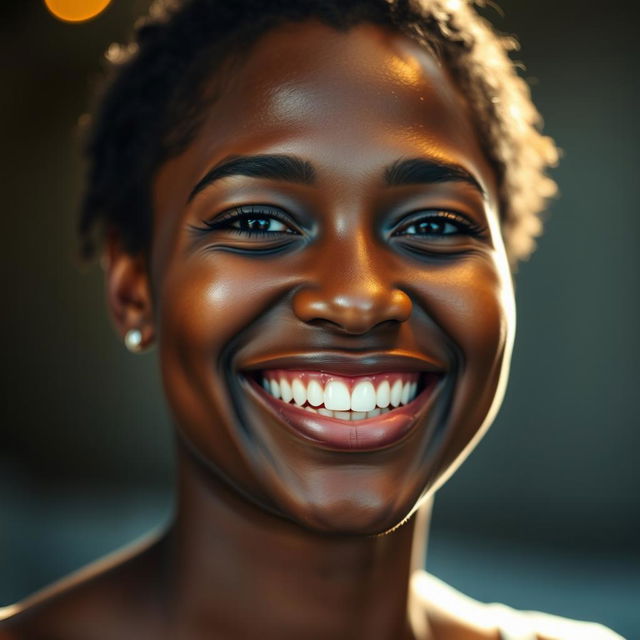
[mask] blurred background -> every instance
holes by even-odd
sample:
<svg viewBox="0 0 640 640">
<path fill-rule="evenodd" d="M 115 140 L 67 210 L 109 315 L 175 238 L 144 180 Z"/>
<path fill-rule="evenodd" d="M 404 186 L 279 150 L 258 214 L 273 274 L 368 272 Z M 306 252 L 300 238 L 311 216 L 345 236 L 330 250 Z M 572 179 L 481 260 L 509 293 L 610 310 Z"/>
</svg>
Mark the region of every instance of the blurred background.
<svg viewBox="0 0 640 640">
<path fill-rule="evenodd" d="M 547 232 L 532 260 L 522 266 L 517 277 L 519 331 L 508 397 L 495 425 L 470 459 L 437 495 L 427 569 L 477 599 L 601 622 L 629 638 L 640 638 L 640 506 L 640 420 L 638 416 L 640 276 L 640 179 L 636 13 L 634 1 L 607 6 L 575 0 L 501 0 L 504 15 L 488 11 L 500 31 L 519 35 L 528 79 L 550 135 L 555 136 L 565 155 L 555 175 L 563 193 L 551 208 Z M 100 268 L 79 266 L 74 222 L 84 173 L 75 129 L 103 67 L 103 52 L 111 42 L 126 40 L 133 20 L 144 12 L 149 0 L 113 0 L 102 14 L 85 23 L 56 20 L 40 0 L 4 0 L 0 6 L 0 104 L 2 199 L 0 275 L 4 302 L 0 314 L 2 397 L 0 405 L 0 605 L 9 604 L 53 580 L 163 524 L 171 514 L 171 435 L 153 355 L 131 357 L 116 338 L 106 315 Z"/>
</svg>

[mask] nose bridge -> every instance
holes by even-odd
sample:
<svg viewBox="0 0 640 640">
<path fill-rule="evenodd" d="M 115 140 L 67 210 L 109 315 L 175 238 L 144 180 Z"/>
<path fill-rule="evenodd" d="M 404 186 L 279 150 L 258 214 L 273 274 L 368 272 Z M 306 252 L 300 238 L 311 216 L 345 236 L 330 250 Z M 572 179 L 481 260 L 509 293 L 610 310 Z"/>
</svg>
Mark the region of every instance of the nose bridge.
<svg viewBox="0 0 640 640">
<path fill-rule="evenodd" d="M 411 311 L 411 301 L 407 294 L 398 288 L 388 263 L 376 249 L 375 239 L 367 237 L 366 230 L 361 229 L 329 238 L 319 247 L 312 267 L 308 284 L 297 292 L 294 298 L 294 313 L 305 322 L 327 322 L 344 332 L 354 334 L 364 333 L 380 323 L 388 321 L 402 322 L 408 319 Z"/>
<path fill-rule="evenodd" d="M 338 296 L 350 300 L 353 305 L 366 311 L 375 303 L 376 299 L 384 294 L 384 289 L 392 286 L 390 275 L 384 273 L 384 263 L 380 260 L 376 260 L 373 241 L 366 237 L 364 231 L 361 230 L 354 234 L 353 242 L 345 242 L 343 246 L 336 243 L 338 256 L 328 259 L 326 265 L 330 273 L 340 277 L 329 277 L 331 284 L 338 292 Z M 337 273 L 334 266 L 339 266 Z"/>
</svg>

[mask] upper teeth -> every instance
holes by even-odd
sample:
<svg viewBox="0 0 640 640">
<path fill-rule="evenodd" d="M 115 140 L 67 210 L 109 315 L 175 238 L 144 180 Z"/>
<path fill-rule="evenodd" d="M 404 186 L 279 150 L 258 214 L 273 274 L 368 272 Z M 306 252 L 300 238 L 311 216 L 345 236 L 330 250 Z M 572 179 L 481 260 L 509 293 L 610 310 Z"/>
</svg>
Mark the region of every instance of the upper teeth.
<svg viewBox="0 0 640 640">
<path fill-rule="evenodd" d="M 288 403 L 292 401 L 301 408 L 306 405 L 332 411 L 351 411 L 363 413 L 372 411 L 378 408 L 397 407 L 411 401 L 416 395 L 418 384 L 418 373 L 392 373 L 351 378 L 316 372 L 270 371 L 263 374 L 263 387 L 272 395 Z"/>
</svg>

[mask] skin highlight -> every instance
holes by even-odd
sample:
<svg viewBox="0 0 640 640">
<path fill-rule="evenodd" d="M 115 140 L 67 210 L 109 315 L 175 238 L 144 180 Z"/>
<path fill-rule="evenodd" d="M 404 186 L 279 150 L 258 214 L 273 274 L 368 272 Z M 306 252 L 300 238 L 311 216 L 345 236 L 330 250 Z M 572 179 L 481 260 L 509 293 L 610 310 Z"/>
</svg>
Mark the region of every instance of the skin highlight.
<svg viewBox="0 0 640 640">
<path fill-rule="evenodd" d="M 342 33 L 314 21 L 268 31 L 226 84 L 223 94 L 209 107 L 194 143 L 160 168 L 152 184 L 154 219 L 152 243 L 148 255 L 130 255 L 113 235 L 108 247 L 107 282 L 109 303 L 119 332 L 140 328 L 144 345 L 158 344 L 165 391 L 176 426 L 179 478 L 176 518 L 170 529 L 146 549 L 75 585 L 65 585 L 33 602 L 6 627 L 6 638 L 37 638 L 44 628 L 66 638 L 154 637 L 187 638 L 498 638 L 497 629 L 429 610 L 409 589 L 410 575 L 423 565 L 422 546 L 432 494 L 461 463 L 490 424 L 504 393 L 515 328 L 513 285 L 500 227 L 496 177 L 482 151 L 464 99 L 443 67 L 412 39 L 378 26 L 360 25 Z M 272 359 L 330 369 L 338 359 L 377 363 L 390 356 L 430 362 L 440 377 L 426 410 L 419 410 L 407 435 L 388 446 L 369 451 L 335 451 L 294 432 L 262 400 L 248 380 Z M 203 178 L 223 161 L 259 156 L 294 157 L 313 169 L 313 182 L 233 174 L 198 188 Z M 472 178 L 388 185 L 389 168 L 411 158 L 460 169 Z M 241 219 L 220 218 L 251 204 L 263 225 L 277 212 L 280 235 L 243 235 Z M 418 224 L 429 219 L 439 233 L 418 234 Z M 444 234 L 446 220 L 455 220 L 455 233 Z"/>
</svg>

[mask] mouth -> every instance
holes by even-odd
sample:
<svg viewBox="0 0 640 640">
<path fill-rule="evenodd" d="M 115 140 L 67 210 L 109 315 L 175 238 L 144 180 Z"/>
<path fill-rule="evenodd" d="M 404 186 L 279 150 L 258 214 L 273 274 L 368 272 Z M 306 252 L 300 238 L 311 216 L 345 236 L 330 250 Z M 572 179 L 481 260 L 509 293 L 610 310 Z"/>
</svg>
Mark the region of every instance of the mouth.
<svg viewBox="0 0 640 640">
<path fill-rule="evenodd" d="M 267 368 L 248 372 L 243 375 L 252 393 L 261 405 L 277 417 L 294 433 L 327 449 L 343 451 L 372 451 L 392 446 L 406 437 L 432 405 L 436 387 L 443 374 L 437 371 L 393 370 L 371 373 L 362 371 L 362 375 L 345 375 L 343 371 L 284 368 Z"/>
</svg>

